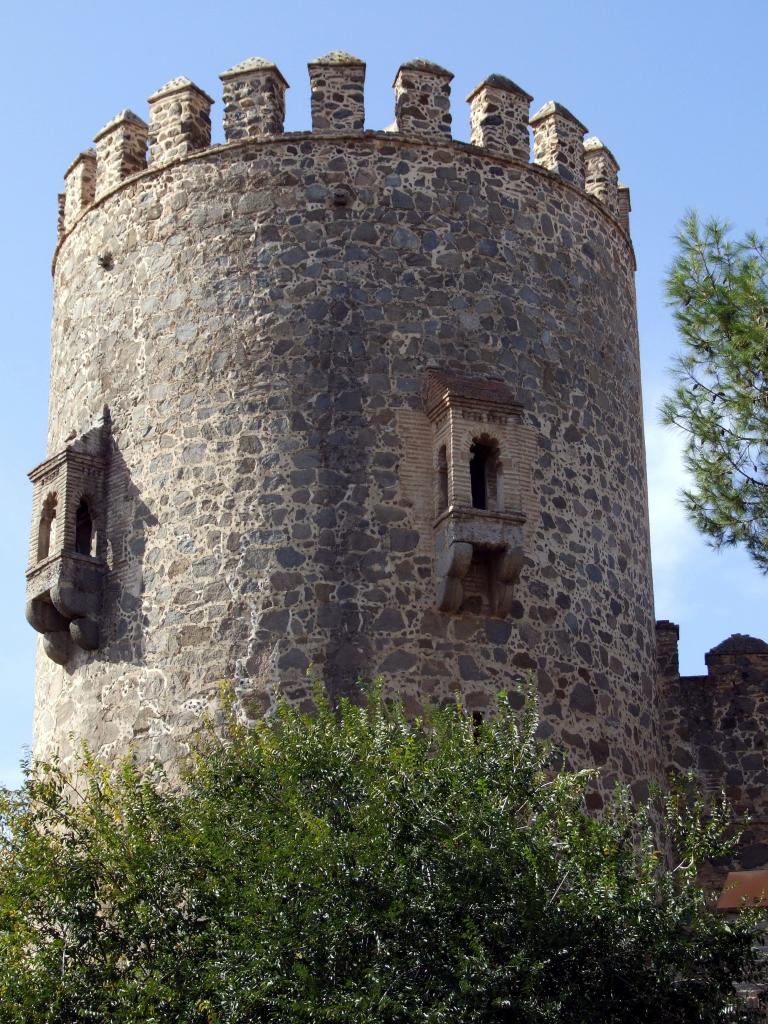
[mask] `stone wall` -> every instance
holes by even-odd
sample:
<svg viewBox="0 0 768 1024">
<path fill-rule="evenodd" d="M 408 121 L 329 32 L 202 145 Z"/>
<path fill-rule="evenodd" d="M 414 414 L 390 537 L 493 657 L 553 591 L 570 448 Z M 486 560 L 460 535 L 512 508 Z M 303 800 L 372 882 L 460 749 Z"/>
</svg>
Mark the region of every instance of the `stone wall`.
<svg viewBox="0 0 768 1024">
<path fill-rule="evenodd" d="M 447 133 L 450 73 L 425 61 L 409 62 L 398 76 L 398 117 L 410 132 L 361 130 L 363 64 L 337 53 L 310 65 L 320 131 L 281 134 L 283 78 L 271 62 L 249 61 L 226 75 L 228 125 L 237 137 L 222 146 L 207 146 L 207 95 L 183 78 L 152 97 L 149 165 L 98 197 L 83 188 L 83 167 L 93 176 L 92 158 L 81 163 L 56 255 L 49 444 L 53 456 L 109 409 L 112 444 L 106 482 L 106 569 L 98 650 L 75 649 L 64 666 L 38 653 L 35 752 L 68 751 L 74 733 L 108 757 L 133 745 L 140 755 L 172 759 L 216 703 L 218 679 L 232 680 L 246 716 L 264 713 L 280 687 L 296 701 L 308 700 L 310 665 L 335 692 L 354 692 L 357 679 L 381 672 L 414 709 L 462 690 L 469 708 L 481 711 L 528 669 L 537 675 L 547 732 L 564 742 L 576 763 L 599 763 L 607 788 L 620 776 L 641 795 L 659 770 L 651 581 L 632 247 L 624 225 L 607 206 L 557 169 L 574 164 L 577 123 L 571 114 L 563 135 L 561 107 L 545 117 L 547 168 L 519 159 L 527 93 L 496 75 L 472 95 L 494 149 L 454 142 Z M 509 509 L 468 507 L 469 452 L 456 456 L 456 521 L 472 520 L 475 542 L 463 585 L 468 599 L 504 582 L 505 601 L 466 600 L 453 612 L 438 609 L 436 424 L 427 414 L 422 393 L 435 370 L 464 380 L 476 426 L 455 431 L 465 449 L 475 436 L 493 434 L 502 446 Z M 514 401 L 507 412 L 492 405 L 490 381 L 500 382 Z M 515 101 L 488 106 L 486 91 L 500 82 Z M 490 563 L 502 550 L 515 565 Z"/>
<path fill-rule="evenodd" d="M 678 626 L 667 621 L 657 623 L 663 731 L 667 773 L 693 773 L 701 789 L 713 795 L 725 792 L 739 821 L 749 820 L 739 851 L 733 860 L 714 865 L 714 881 L 721 881 L 727 870 L 749 870 L 768 866 L 768 644 L 759 639 L 739 634 L 733 635 L 706 653 L 707 675 L 680 677 L 677 665 Z"/>
</svg>

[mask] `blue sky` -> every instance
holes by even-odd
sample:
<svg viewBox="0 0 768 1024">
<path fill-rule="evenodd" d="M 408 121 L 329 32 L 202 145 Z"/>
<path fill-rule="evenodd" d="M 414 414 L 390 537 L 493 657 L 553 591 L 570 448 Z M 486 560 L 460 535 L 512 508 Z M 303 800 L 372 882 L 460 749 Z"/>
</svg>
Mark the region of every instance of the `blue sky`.
<svg viewBox="0 0 768 1024">
<path fill-rule="evenodd" d="M 400 62 L 421 55 L 453 70 L 454 135 L 468 139 L 467 92 L 490 72 L 505 73 L 534 96 L 533 110 L 551 98 L 564 104 L 614 151 L 632 193 L 632 230 L 639 266 L 637 281 L 643 366 L 657 617 L 680 622 L 682 670 L 703 673 L 703 653 L 732 632 L 749 632 L 768 639 L 767 584 L 741 552 L 713 553 L 685 522 L 675 496 L 684 479 L 676 436 L 658 425 L 658 407 L 677 340 L 663 297 L 662 278 L 671 258 L 674 226 L 688 207 L 730 219 L 739 230 L 751 227 L 768 235 L 766 98 L 768 6 L 755 1 L 670 0 L 639 3 L 484 0 L 484 4 L 427 0 L 319 4 L 304 1 L 196 3 L 192 0 L 121 4 L 82 2 L 21 4 L 13 1 L 4 13 L 0 57 L 0 83 L 3 95 L 0 278 L 3 318 L 3 398 L 0 404 L 2 523 L 0 530 L 0 613 L 5 624 L 1 658 L 0 782 L 15 784 L 23 745 L 30 743 L 35 634 L 22 618 L 31 490 L 25 473 L 45 457 L 50 310 L 50 261 L 56 232 L 56 198 L 66 166 L 116 112 L 128 106 L 146 118 L 146 97 L 171 78 L 185 73 L 214 97 L 214 141 L 221 141 L 220 72 L 255 54 L 275 61 L 289 81 L 287 130 L 310 127 L 306 61 L 332 49 L 346 49 L 367 61 L 366 106 L 368 128 L 385 127 L 393 118 L 392 79 Z"/>
</svg>

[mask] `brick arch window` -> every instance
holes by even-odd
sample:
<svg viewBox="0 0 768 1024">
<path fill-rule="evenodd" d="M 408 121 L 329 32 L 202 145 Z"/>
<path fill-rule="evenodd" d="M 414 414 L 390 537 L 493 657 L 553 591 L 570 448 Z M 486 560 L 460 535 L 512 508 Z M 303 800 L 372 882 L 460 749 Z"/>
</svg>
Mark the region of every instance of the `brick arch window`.
<svg viewBox="0 0 768 1024">
<path fill-rule="evenodd" d="M 90 556 L 95 555 L 95 547 L 96 535 L 95 524 L 90 501 L 87 497 L 82 496 L 76 510 L 75 525 L 75 553 Z"/>
<path fill-rule="evenodd" d="M 37 553 L 37 560 L 40 561 L 48 557 L 55 538 L 56 517 L 58 498 L 57 493 L 49 493 L 45 499 L 41 512 L 38 530 Z"/>
<path fill-rule="evenodd" d="M 522 505 L 523 495 L 530 494 L 534 429 L 523 423 L 523 408 L 503 381 L 491 378 L 469 377 L 430 367 L 425 376 L 423 392 L 424 410 L 432 426 L 435 509 L 437 513 L 433 525 L 437 609 L 443 612 L 505 616 L 511 613 L 513 590 L 524 563 L 526 514 Z"/>
<path fill-rule="evenodd" d="M 470 449 L 470 478 L 472 507 L 476 509 L 496 511 L 503 507 L 501 489 L 501 464 L 498 440 L 484 434 L 473 440 Z"/>
</svg>

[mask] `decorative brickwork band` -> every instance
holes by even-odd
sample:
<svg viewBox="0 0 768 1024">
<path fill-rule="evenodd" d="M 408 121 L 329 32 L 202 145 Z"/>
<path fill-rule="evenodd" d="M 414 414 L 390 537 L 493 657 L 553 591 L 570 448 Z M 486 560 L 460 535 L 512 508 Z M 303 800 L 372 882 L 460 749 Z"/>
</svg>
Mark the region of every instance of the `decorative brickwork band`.
<svg viewBox="0 0 768 1024">
<path fill-rule="evenodd" d="M 362 131 L 364 127 L 364 88 L 366 64 L 357 57 L 342 51 L 333 51 L 308 63 L 311 91 L 311 114 L 313 130 Z"/>
<path fill-rule="evenodd" d="M 96 171 L 96 199 L 122 182 L 126 177 L 139 172 L 146 167 L 146 157 L 148 126 L 143 120 L 130 110 L 124 110 L 108 123 L 95 137 L 97 166 Z"/>
<path fill-rule="evenodd" d="M 619 183 L 617 197 L 619 219 L 628 234 L 630 231 L 630 221 L 631 203 L 630 190 L 628 186 Z"/>
<path fill-rule="evenodd" d="M 556 173 L 565 180 L 583 189 L 585 182 L 585 155 L 583 143 L 583 137 L 587 129 L 573 114 L 560 104 L 550 100 L 531 119 L 530 123 L 534 133 L 534 159 L 536 163 Z"/>
<path fill-rule="evenodd" d="M 224 132 L 227 141 L 282 133 L 284 129 L 285 109 L 285 92 L 289 85 L 275 64 L 262 58 L 256 57 L 245 61 L 222 73 L 220 77 L 223 84 Z"/>
<path fill-rule="evenodd" d="M 78 155 L 65 173 L 64 230 L 69 231 L 82 212 L 93 204 L 95 196 L 96 170 L 96 154 L 94 150 L 88 150 Z"/>
<path fill-rule="evenodd" d="M 585 158 L 585 191 L 601 201 L 608 211 L 615 216 L 619 216 L 618 185 L 618 175 L 619 165 L 612 153 L 598 138 L 593 137 L 586 140 L 584 144 Z"/>
<path fill-rule="evenodd" d="M 214 101 L 201 89 L 184 76 L 173 80 L 149 97 L 150 114 L 149 137 L 149 163 L 166 162 L 210 146 L 211 136 L 210 109 Z"/>
<path fill-rule="evenodd" d="M 529 111 L 532 97 L 508 78 L 495 74 L 485 79 L 467 97 L 470 108 L 471 143 L 512 157 L 527 163 L 530 158 L 529 123 Z"/>
<path fill-rule="evenodd" d="M 450 86 L 453 74 L 435 63 L 419 58 L 400 65 L 393 84 L 395 92 L 395 122 L 396 130 L 403 133 L 416 134 L 434 138 L 451 139 Z"/>
</svg>

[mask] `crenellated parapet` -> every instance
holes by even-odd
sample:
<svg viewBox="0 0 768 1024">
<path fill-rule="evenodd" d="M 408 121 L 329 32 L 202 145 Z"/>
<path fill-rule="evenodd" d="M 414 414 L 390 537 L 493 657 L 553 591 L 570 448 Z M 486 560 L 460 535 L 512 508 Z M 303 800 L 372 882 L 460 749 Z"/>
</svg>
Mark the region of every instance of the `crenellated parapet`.
<svg viewBox="0 0 768 1024">
<path fill-rule="evenodd" d="M 311 106 L 312 128 L 316 131 L 362 131 L 364 126 L 364 100 L 365 62 L 343 51 L 333 51 L 308 63 L 311 90 Z"/>
<path fill-rule="evenodd" d="M 151 162 L 166 162 L 210 146 L 211 136 L 210 109 L 214 102 L 211 97 L 187 78 L 182 76 L 170 81 L 149 98 L 150 115 L 149 134 L 149 156 Z"/>
<path fill-rule="evenodd" d="M 534 133 L 534 158 L 536 163 L 552 171 L 578 188 L 584 188 L 585 180 L 585 153 L 583 137 L 587 129 L 567 108 L 553 101 L 549 101 L 532 117 L 530 123 Z"/>
<path fill-rule="evenodd" d="M 478 85 L 467 97 L 470 108 L 471 142 L 475 145 L 510 156 L 525 163 L 530 159 L 529 122 L 529 110 L 532 97 L 508 78 L 500 75 L 491 75 Z"/>
<path fill-rule="evenodd" d="M 284 128 L 285 110 L 285 92 L 289 85 L 275 64 L 262 58 L 255 57 L 240 63 L 219 76 L 223 84 L 224 132 L 227 141 L 281 134 Z"/>
<path fill-rule="evenodd" d="M 130 110 L 124 110 L 109 122 L 94 138 L 96 149 L 96 176 L 95 195 L 97 199 L 120 183 L 123 179 L 141 171 L 146 167 L 146 158 L 148 126 L 144 121 Z"/>
<path fill-rule="evenodd" d="M 628 186 L 620 183 L 618 186 L 617 201 L 619 220 L 625 230 L 629 235 L 630 227 L 630 217 L 631 207 L 630 190 Z"/>
<path fill-rule="evenodd" d="M 185 76 L 173 79 L 149 97 L 149 123 L 128 109 L 118 114 L 95 137 L 95 148 L 79 154 L 66 173 L 66 190 L 60 205 L 59 238 L 65 237 L 86 211 L 129 179 L 201 153 L 247 142 L 283 138 L 288 84 L 276 64 L 259 56 L 245 60 L 222 73 L 224 146 L 211 146 L 211 96 Z M 486 152 L 490 158 L 529 165 L 531 160 L 530 131 L 533 135 L 533 167 L 548 172 L 593 199 L 629 233 L 629 189 L 618 184 L 618 163 L 608 148 L 596 137 L 583 141 L 587 128 L 562 105 L 550 100 L 529 120 L 532 96 L 509 78 L 492 73 L 468 94 L 470 143 L 474 152 Z M 386 135 L 467 148 L 465 144 L 452 138 L 451 87 L 452 73 L 434 62 L 419 58 L 402 63 L 393 81 L 395 118 Z M 365 129 L 365 62 L 344 51 L 333 51 L 309 62 L 312 134 L 374 137 L 381 133 Z"/>
<path fill-rule="evenodd" d="M 585 161 L 585 188 L 587 192 L 602 202 L 609 211 L 615 216 L 619 217 L 618 175 L 619 165 L 611 152 L 597 137 L 591 137 L 584 142 Z"/>
<path fill-rule="evenodd" d="M 415 59 L 400 66 L 392 86 L 395 91 L 395 125 L 398 132 L 442 139 L 451 139 L 450 84 L 454 74 L 434 63 L 423 59 Z"/>
<path fill-rule="evenodd" d="M 95 199 L 96 180 L 97 170 L 95 150 L 88 150 L 78 154 L 64 174 L 65 186 L 63 208 L 63 212 L 60 218 L 60 225 L 63 233 L 69 232 L 79 218 L 93 203 Z"/>
</svg>

